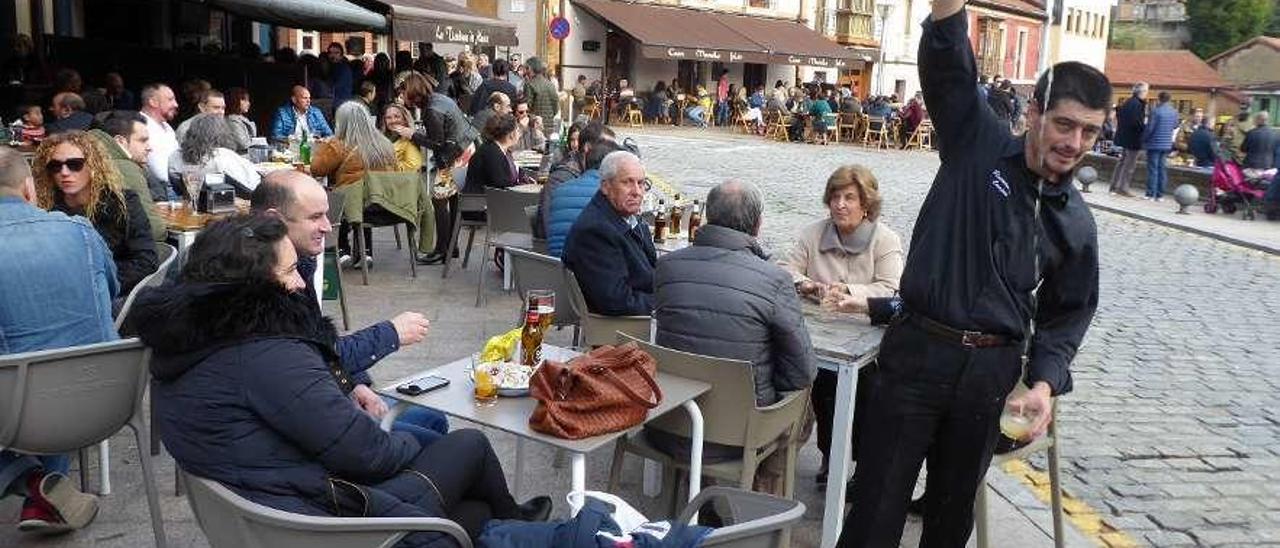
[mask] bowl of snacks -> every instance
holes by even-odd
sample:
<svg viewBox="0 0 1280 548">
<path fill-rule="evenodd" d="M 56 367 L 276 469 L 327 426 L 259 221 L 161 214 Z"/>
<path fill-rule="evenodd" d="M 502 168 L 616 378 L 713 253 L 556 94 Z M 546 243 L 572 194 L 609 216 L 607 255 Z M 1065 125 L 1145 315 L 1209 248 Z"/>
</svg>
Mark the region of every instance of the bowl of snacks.
<svg viewBox="0 0 1280 548">
<path fill-rule="evenodd" d="M 473 358 L 475 362 L 471 375 L 474 383 L 475 371 L 480 370 L 487 372 L 497 385 L 499 396 L 512 397 L 521 397 L 529 395 L 529 382 L 536 368 L 508 361 L 481 361 L 478 355 Z"/>
</svg>

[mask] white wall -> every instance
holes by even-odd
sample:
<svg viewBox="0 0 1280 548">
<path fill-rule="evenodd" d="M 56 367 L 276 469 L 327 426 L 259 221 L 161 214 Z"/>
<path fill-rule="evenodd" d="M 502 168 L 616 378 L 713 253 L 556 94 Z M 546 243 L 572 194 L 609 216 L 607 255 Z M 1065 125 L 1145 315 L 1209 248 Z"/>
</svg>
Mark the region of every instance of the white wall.
<svg viewBox="0 0 1280 548">
<path fill-rule="evenodd" d="M 1052 28 L 1050 50 L 1053 54 L 1050 62 L 1079 61 L 1104 71 L 1108 37 L 1111 24 L 1111 9 L 1117 0 L 1058 0 L 1063 2 L 1063 24 L 1056 25 Z M 1069 8 L 1106 16 L 1105 24 L 1100 37 L 1096 38 L 1074 32 L 1068 33 L 1064 24 Z"/>
<path fill-rule="evenodd" d="M 917 65 L 917 56 L 921 34 L 921 24 L 930 12 L 929 0 L 898 0 L 894 9 L 882 27 L 878 17 L 876 22 L 881 40 L 884 57 L 884 64 L 879 58 L 873 59 L 872 75 L 870 90 L 871 94 L 892 95 L 895 91 L 895 80 L 906 80 L 906 95 L 910 96 L 920 89 Z M 883 90 L 876 87 L 883 77 Z"/>
<path fill-rule="evenodd" d="M 523 4 L 523 11 L 514 13 L 510 10 L 514 0 L 498 0 L 497 10 L 499 19 L 516 23 L 516 32 L 520 45 L 509 49 L 513 53 L 520 53 L 522 61 L 537 55 L 538 37 L 538 12 L 539 0 L 515 0 L 514 4 Z M 498 47 L 497 51 L 500 56 L 508 50 L 503 47 Z"/>
<path fill-rule="evenodd" d="M 562 43 L 563 60 L 562 75 L 562 85 L 566 88 L 574 87 L 578 74 L 586 74 L 590 82 L 601 78 L 605 61 L 606 39 L 606 28 L 604 24 L 585 10 L 580 10 L 571 2 L 565 2 L 565 16 L 570 23 L 570 35 Z M 599 51 L 591 52 L 582 51 L 582 42 L 596 40 L 600 45 Z"/>
</svg>

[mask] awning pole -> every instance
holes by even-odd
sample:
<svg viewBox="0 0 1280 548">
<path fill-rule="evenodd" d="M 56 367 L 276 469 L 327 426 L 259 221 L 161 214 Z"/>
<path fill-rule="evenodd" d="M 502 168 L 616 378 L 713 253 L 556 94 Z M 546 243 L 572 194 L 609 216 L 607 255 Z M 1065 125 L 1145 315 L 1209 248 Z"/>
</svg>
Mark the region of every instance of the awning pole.
<svg viewBox="0 0 1280 548">
<path fill-rule="evenodd" d="M 1053 16 L 1056 0 L 1045 0 L 1045 19 L 1043 24 L 1037 74 L 1042 74 L 1050 67 L 1050 43 L 1053 24 Z"/>
</svg>

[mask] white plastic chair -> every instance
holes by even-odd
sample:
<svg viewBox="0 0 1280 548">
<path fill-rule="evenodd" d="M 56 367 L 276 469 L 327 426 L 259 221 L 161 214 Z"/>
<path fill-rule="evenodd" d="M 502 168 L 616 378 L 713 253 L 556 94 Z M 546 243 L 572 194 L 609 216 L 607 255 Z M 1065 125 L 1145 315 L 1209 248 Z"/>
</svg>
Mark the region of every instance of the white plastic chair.
<svg viewBox="0 0 1280 548">
<path fill-rule="evenodd" d="M 189 490 L 188 501 L 212 548 L 333 548 L 390 547 L 411 532 L 440 532 L 451 536 L 463 548 L 471 548 L 472 544 L 464 528 L 449 520 L 438 518 L 345 518 L 302 515 L 271 508 L 245 499 L 217 482 L 182 471 L 181 475 Z"/>
<path fill-rule="evenodd" d="M 0 448 L 33 455 L 48 455 L 74 452 L 108 439 L 126 425 L 133 431 L 139 450 L 139 457 L 156 546 L 164 548 L 166 544 L 150 453 L 144 449 L 147 429 L 142 416 L 142 399 L 147 386 L 150 351 L 137 338 L 68 348 L 6 355 L 0 356 L 0 413 Z M 80 472 L 83 489 L 87 478 L 87 464 L 81 452 Z"/>
</svg>

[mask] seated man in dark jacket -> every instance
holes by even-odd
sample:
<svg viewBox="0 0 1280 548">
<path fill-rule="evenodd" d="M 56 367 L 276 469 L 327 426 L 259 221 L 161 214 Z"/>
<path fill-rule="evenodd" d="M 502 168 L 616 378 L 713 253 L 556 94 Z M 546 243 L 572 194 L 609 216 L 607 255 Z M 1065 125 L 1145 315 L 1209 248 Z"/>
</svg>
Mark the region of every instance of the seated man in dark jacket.
<svg viewBox="0 0 1280 548">
<path fill-rule="evenodd" d="M 665 255 L 658 263 L 654 277 L 656 300 L 654 316 L 657 321 L 656 343 L 673 349 L 751 362 L 755 379 L 756 407 L 775 404 L 785 392 L 801 390 L 811 385 L 816 374 L 816 362 L 791 275 L 769 260 L 756 239 L 761 223 L 762 199 L 758 189 L 732 180 L 713 188 L 707 198 L 707 225 L 699 230 L 691 246 Z M 689 443 L 652 429 L 645 434 L 654 445 L 677 454 Z M 741 458 L 741 449 L 706 442 L 704 459 Z"/>
<path fill-rule="evenodd" d="M 1195 160 L 1196 167 L 1213 167 L 1214 163 L 1217 158 L 1217 151 L 1218 145 L 1217 140 L 1212 130 L 1207 123 L 1203 123 L 1195 128 L 1188 140 L 1188 148 Z"/>
<path fill-rule="evenodd" d="M 590 311 L 606 315 L 649 315 L 653 308 L 653 276 L 656 254 L 649 228 L 639 217 L 644 196 L 650 184 L 638 157 L 627 151 L 616 151 L 605 157 L 600 166 L 600 189 L 577 218 L 565 241 L 562 257 L 563 264 L 575 274 Z"/>
</svg>

